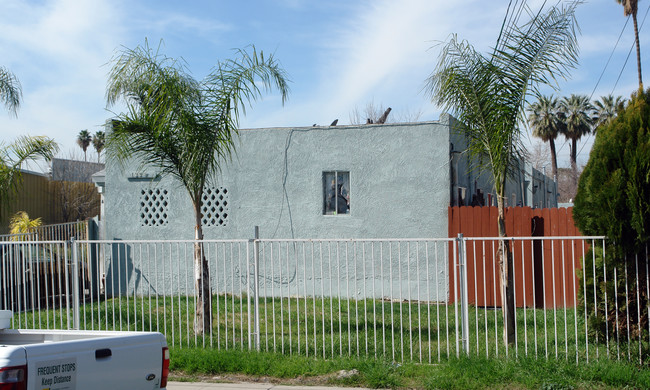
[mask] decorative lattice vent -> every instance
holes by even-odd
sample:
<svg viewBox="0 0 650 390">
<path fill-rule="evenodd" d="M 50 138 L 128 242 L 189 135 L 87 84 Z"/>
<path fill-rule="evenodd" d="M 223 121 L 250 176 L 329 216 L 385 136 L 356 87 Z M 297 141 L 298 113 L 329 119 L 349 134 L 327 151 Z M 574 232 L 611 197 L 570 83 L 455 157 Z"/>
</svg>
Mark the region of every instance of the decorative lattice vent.
<svg viewBox="0 0 650 390">
<path fill-rule="evenodd" d="M 154 188 L 156 189 L 145 189 L 141 190 L 140 208 L 141 226 L 163 226 L 168 224 L 169 202 L 168 191 L 165 189 Z"/>
<path fill-rule="evenodd" d="M 202 223 L 204 227 L 215 226 L 226 226 L 228 219 L 229 212 L 228 191 L 223 186 L 218 188 L 207 188 L 204 190 L 202 202 Z"/>
</svg>

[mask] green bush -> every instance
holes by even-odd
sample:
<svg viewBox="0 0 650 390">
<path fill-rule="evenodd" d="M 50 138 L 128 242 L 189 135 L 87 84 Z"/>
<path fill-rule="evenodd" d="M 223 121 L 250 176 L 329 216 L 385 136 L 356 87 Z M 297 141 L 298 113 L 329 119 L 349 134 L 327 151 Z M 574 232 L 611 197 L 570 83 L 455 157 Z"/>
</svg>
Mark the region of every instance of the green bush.
<svg viewBox="0 0 650 390">
<path fill-rule="evenodd" d="M 616 255 L 619 260 L 628 254 L 644 253 L 650 238 L 650 105 L 647 101 L 650 96 L 650 91 L 633 96 L 624 109 L 620 111 L 615 119 L 597 129 L 596 137 L 588 162 L 580 179 L 573 213 L 576 223 L 584 235 L 605 235 L 616 243 Z"/>
<path fill-rule="evenodd" d="M 632 340 L 647 339 L 648 322 L 647 253 L 650 236 L 650 105 L 650 90 L 633 95 L 615 119 L 597 129 L 596 137 L 588 162 L 580 179 L 573 213 L 576 224 L 584 235 L 604 235 L 608 237 L 605 260 L 601 248 L 587 255 L 585 265 L 586 272 L 587 310 L 593 328 L 602 334 L 608 328 L 610 335 L 631 335 Z M 593 303 L 594 284 L 597 292 L 598 303 Z M 629 327 L 627 320 L 617 316 L 630 316 Z M 607 311 L 605 312 L 605 293 L 607 297 Z M 605 267 L 607 271 L 607 284 L 604 277 Z M 596 271 L 592 273 L 594 258 Z M 618 277 L 614 280 L 613 269 Z"/>
</svg>

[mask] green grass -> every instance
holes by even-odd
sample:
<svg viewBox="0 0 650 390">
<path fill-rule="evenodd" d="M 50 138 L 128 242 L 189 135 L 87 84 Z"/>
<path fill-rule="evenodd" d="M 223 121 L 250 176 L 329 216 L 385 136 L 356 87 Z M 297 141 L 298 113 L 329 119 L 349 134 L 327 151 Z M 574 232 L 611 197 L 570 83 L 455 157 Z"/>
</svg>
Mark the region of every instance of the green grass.
<svg viewBox="0 0 650 390">
<path fill-rule="evenodd" d="M 266 378 L 278 382 L 292 384 L 299 383 L 386 388 L 459 389 L 500 388 L 561 389 L 600 388 L 650 388 L 650 371 L 638 364 L 638 344 L 628 343 L 622 335 L 618 348 L 612 339 L 608 349 L 605 340 L 589 335 L 589 345 L 585 344 L 584 316 L 572 309 L 543 310 L 537 309 L 517 309 L 517 343 L 507 349 L 501 340 L 502 318 L 499 310 L 471 307 L 469 314 L 469 357 L 456 350 L 456 308 L 452 305 L 364 300 L 284 298 L 264 298 L 260 300 L 260 352 L 249 351 L 249 342 L 254 347 L 254 340 L 249 334 L 249 302 L 247 296 L 215 295 L 212 300 L 213 312 L 213 328 L 200 337 L 193 332 L 194 301 L 192 297 L 124 297 L 81 305 L 81 329 L 163 331 L 171 348 L 173 377 L 178 380 L 192 380 L 233 375 L 239 380 Z M 50 309 L 29 313 L 16 313 L 14 327 L 67 328 L 68 320 L 63 311 Z M 339 379 L 337 373 L 341 370 L 358 370 L 358 375 Z"/>
<path fill-rule="evenodd" d="M 454 359 L 435 365 L 423 365 L 414 363 L 396 364 L 386 360 L 370 358 L 354 358 L 316 359 L 303 356 L 288 356 L 276 353 L 240 351 L 217 351 L 213 349 L 189 348 L 173 348 L 171 355 L 172 378 L 176 380 L 199 380 L 205 376 L 210 378 L 216 375 L 228 378 L 228 374 L 236 374 L 238 379 L 256 381 L 262 378 L 279 383 L 293 384 L 301 383 L 379 388 L 458 389 L 510 388 L 543 389 L 622 388 L 650 388 L 650 371 L 637 367 L 632 364 L 612 361 L 601 361 L 577 365 L 571 362 L 528 358 L 508 359 L 462 358 Z M 339 379 L 336 374 L 341 370 L 357 370 L 358 374 L 351 377 Z"/>
<path fill-rule="evenodd" d="M 456 318 L 454 305 L 432 304 L 421 302 L 391 302 L 380 300 L 350 300 L 334 298 L 268 298 L 260 298 L 260 350 L 293 356 L 318 357 L 322 359 L 336 359 L 340 357 L 382 359 L 394 362 L 441 363 L 462 355 L 456 344 Z M 147 296 L 114 298 L 82 305 L 80 323 L 81 329 L 145 331 L 159 331 L 165 333 L 169 345 L 179 349 L 197 347 L 208 347 L 219 351 L 226 350 L 245 351 L 256 347 L 248 324 L 254 322 L 248 312 L 254 310 L 246 296 L 216 295 L 212 297 L 213 326 L 202 335 L 193 333 L 194 297 L 159 297 Z M 619 345 L 613 339 L 608 342 L 601 335 L 597 342 L 593 334 L 585 335 L 584 316 L 574 309 L 543 310 L 539 309 L 517 309 L 517 343 L 507 347 L 502 341 L 503 324 L 500 310 L 471 307 L 469 313 L 469 356 L 476 358 L 530 357 L 540 360 L 551 359 L 578 362 L 620 358 L 638 361 L 639 343 L 627 343 L 627 335 L 621 335 Z M 32 313 L 16 313 L 16 327 L 51 328 L 67 328 L 68 320 L 63 311 L 50 309 Z M 648 351 L 647 342 L 643 342 L 642 351 Z"/>
</svg>

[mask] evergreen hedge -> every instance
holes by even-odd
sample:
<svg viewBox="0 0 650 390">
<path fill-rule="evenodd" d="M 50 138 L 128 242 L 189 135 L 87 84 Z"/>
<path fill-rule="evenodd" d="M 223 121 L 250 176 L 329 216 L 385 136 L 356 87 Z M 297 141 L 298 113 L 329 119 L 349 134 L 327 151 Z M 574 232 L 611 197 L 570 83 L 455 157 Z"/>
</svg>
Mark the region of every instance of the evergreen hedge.
<svg viewBox="0 0 650 390">
<path fill-rule="evenodd" d="M 608 239 L 605 255 L 601 249 L 589 253 L 585 259 L 587 298 L 587 310 L 592 328 L 602 334 L 606 332 L 613 336 L 630 334 L 632 340 L 643 340 L 644 347 L 648 349 L 648 246 L 650 238 L 650 90 L 634 94 L 616 118 L 598 128 L 595 141 L 586 166 L 580 179 L 573 212 L 575 222 L 584 235 L 606 235 Z M 598 303 L 593 302 L 594 287 L 597 291 Z M 617 281 L 612 277 L 615 268 L 617 272 Z M 602 278 L 606 269 L 607 282 Z M 594 276 L 594 258 L 596 271 Z"/>
</svg>

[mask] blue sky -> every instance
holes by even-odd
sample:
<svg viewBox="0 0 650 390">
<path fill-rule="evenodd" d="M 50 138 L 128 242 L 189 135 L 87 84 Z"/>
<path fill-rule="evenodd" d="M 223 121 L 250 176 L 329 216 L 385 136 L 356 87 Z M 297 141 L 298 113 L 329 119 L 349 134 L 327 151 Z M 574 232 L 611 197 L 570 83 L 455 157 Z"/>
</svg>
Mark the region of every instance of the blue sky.
<svg viewBox="0 0 650 390">
<path fill-rule="evenodd" d="M 25 98 L 17 118 L 0 111 L 0 142 L 10 142 L 17 134 L 48 135 L 62 144 L 61 157 L 81 153 L 74 140 L 81 129 L 96 132 L 113 113 L 106 109 L 104 94 L 109 61 L 121 47 L 133 48 L 148 39 L 153 46 L 163 41 L 162 52 L 171 57 L 183 57 L 195 78 L 202 79 L 217 61 L 235 56 L 232 50 L 254 43 L 258 49 L 275 53 L 292 80 L 289 101 L 282 107 L 279 95 L 272 93 L 256 103 L 241 120 L 241 128 L 327 125 L 337 118 L 340 125 L 350 123 L 350 114 L 355 107 L 363 109 L 368 102 L 393 108 L 393 119 L 421 113 L 419 120 L 437 120 L 441 112 L 422 92 L 423 83 L 437 63 L 439 43 L 455 33 L 485 53 L 495 42 L 508 0 L 327 0 L 226 1 L 188 0 L 183 2 L 168 0 L 3 0 L 0 4 L 0 64 L 10 69 L 21 81 Z M 560 80 L 558 96 L 566 96 L 575 93 L 599 96 L 611 93 L 628 97 L 637 85 L 635 52 L 623 67 L 633 42 L 632 21 L 627 24 L 621 7 L 613 0 L 590 0 L 579 6 L 576 17 L 580 26 L 580 64 L 568 80 Z M 650 28 L 644 25 L 640 32 L 642 65 L 646 67 L 650 46 Z M 579 143 L 579 163 L 586 163 L 593 136 Z M 568 166 L 568 148 L 561 136 L 558 143 L 560 166 Z M 641 1 L 639 11 L 639 25 L 643 21 L 650 3 Z M 537 8 L 542 0 L 529 0 L 530 7 Z M 611 54 L 611 59 L 601 80 L 596 84 Z M 613 51 L 622 30 L 623 34 L 617 49 Z"/>
</svg>

